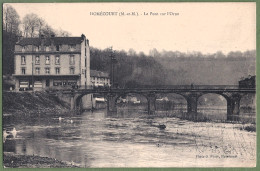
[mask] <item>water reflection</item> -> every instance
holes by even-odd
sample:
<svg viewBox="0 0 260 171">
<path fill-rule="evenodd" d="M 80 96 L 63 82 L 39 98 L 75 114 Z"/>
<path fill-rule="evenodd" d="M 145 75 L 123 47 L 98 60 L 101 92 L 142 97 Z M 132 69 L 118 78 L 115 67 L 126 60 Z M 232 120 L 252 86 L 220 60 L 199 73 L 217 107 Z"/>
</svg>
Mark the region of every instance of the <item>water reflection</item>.
<svg viewBox="0 0 260 171">
<path fill-rule="evenodd" d="M 207 142 L 211 141 L 215 143 L 219 142 L 209 130 L 214 128 L 204 123 L 194 123 L 174 118 L 165 117 L 162 113 L 160 117 L 148 115 L 144 110 L 134 111 L 127 110 L 126 112 L 122 111 L 112 115 L 109 115 L 103 110 L 92 112 L 86 112 L 81 115 L 73 116 L 63 116 L 60 122 L 58 116 L 52 115 L 52 117 L 41 116 L 34 118 L 18 118 L 14 116 L 4 117 L 4 128 L 10 130 L 15 126 L 18 131 L 17 139 L 8 138 L 4 146 L 4 151 L 12 152 L 20 154 L 46 156 L 60 160 L 67 161 L 72 161 L 84 167 L 170 167 L 193 166 L 202 166 L 195 157 L 197 150 L 195 147 L 198 146 L 198 138 L 205 143 L 200 146 L 204 146 Z M 161 130 L 155 125 L 166 124 L 166 130 Z M 254 135 L 248 139 L 250 143 L 254 143 Z M 211 163 L 219 166 L 219 161 L 212 160 Z M 217 127 L 211 131 L 216 133 L 221 129 Z M 198 132 L 194 131 L 195 128 L 200 128 Z M 69 122 L 73 119 L 73 123 Z M 202 133 L 202 135 L 196 135 Z"/>
</svg>

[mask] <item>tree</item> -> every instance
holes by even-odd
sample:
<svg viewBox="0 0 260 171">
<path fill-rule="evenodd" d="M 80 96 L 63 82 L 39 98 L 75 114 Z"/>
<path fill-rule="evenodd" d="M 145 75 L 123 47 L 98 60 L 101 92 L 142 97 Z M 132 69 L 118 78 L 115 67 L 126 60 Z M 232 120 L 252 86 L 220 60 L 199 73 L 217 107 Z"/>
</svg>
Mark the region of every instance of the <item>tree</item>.
<svg viewBox="0 0 260 171">
<path fill-rule="evenodd" d="M 68 32 L 61 29 L 60 29 L 56 31 L 56 36 L 61 37 L 68 37 L 72 35 Z"/>
<path fill-rule="evenodd" d="M 54 30 L 51 26 L 47 24 L 45 20 L 41 18 L 37 15 L 33 13 L 29 14 L 27 14 L 23 19 L 23 36 L 26 37 L 40 37 L 38 36 L 43 35 L 46 37 L 51 37 L 51 35 L 54 35 L 62 37 L 66 37 L 70 36 L 70 33 L 66 31 L 59 29 L 61 30 Z"/>
<path fill-rule="evenodd" d="M 42 26 L 43 28 L 44 21 L 35 14 L 33 13 L 29 14 L 27 14 L 23 19 L 23 31 L 24 37 L 35 37 L 39 36 L 39 35 L 41 31 Z"/>
<path fill-rule="evenodd" d="M 11 32 L 17 34 L 19 33 L 19 28 L 20 22 L 21 24 L 20 18 L 15 9 L 11 6 L 7 4 L 4 4 L 3 9 L 3 30 L 5 30 L 7 32 Z"/>
<path fill-rule="evenodd" d="M 227 57 L 230 58 L 239 58 L 243 57 L 243 53 L 239 51 L 234 51 L 236 52 L 232 51 L 228 53 Z"/>
<path fill-rule="evenodd" d="M 136 56 L 137 53 L 136 52 L 134 49 L 130 48 L 128 51 L 128 55 L 131 56 Z"/>
<path fill-rule="evenodd" d="M 160 57 L 161 54 L 160 54 L 156 48 L 153 48 L 153 49 L 149 51 L 149 55 L 153 57 Z"/>
<path fill-rule="evenodd" d="M 222 51 L 217 51 L 215 55 L 215 58 L 225 58 L 226 57 L 223 53 Z"/>
<path fill-rule="evenodd" d="M 45 24 L 41 30 L 41 34 L 45 36 L 46 37 L 51 37 L 51 35 L 55 35 L 55 31 L 48 25 L 46 23 L 46 26 Z"/>
</svg>

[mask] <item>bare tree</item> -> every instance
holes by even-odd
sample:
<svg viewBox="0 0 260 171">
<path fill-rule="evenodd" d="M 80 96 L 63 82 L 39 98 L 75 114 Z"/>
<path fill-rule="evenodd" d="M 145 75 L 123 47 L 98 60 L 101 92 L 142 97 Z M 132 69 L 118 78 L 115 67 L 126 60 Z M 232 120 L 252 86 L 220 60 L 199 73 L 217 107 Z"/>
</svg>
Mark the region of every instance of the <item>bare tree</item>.
<svg viewBox="0 0 260 171">
<path fill-rule="evenodd" d="M 46 25 L 45 24 L 41 30 L 41 34 L 42 34 L 46 37 L 51 37 L 51 35 L 56 35 L 54 29 L 52 28 L 47 24 Z"/>
<path fill-rule="evenodd" d="M 49 27 L 44 20 L 37 15 L 33 13 L 30 14 L 27 14 L 23 19 L 23 31 L 24 37 L 36 37 L 40 35 L 41 34 L 42 34 L 44 28 L 45 30 L 46 26 Z"/>
<path fill-rule="evenodd" d="M 63 37 L 68 37 L 72 35 L 68 32 L 61 29 L 60 29 L 56 31 L 56 36 Z"/>
<path fill-rule="evenodd" d="M 27 14 L 23 19 L 23 36 L 26 37 L 39 37 L 41 34 L 45 36 L 46 37 L 51 37 L 51 35 L 54 35 L 62 37 L 66 37 L 70 36 L 70 33 L 61 29 L 59 30 L 55 30 L 49 25 L 41 18 L 35 14 L 31 13 L 32 14 Z"/>
<path fill-rule="evenodd" d="M 15 33 L 19 33 L 19 24 L 21 23 L 20 18 L 18 14 L 14 8 L 12 6 L 5 4 L 3 7 L 3 28 L 5 31 Z"/>
<path fill-rule="evenodd" d="M 37 36 L 37 31 L 39 28 L 39 18 L 36 14 L 30 13 L 32 14 L 27 14 L 23 19 L 23 27 L 24 37 L 33 37 Z"/>
<path fill-rule="evenodd" d="M 149 51 L 149 55 L 153 57 L 160 57 L 160 54 L 156 48 L 153 48 L 153 49 Z"/>
<path fill-rule="evenodd" d="M 38 34 L 41 35 L 42 33 L 43 28 L 44 30 L 44 27 L 48 26 L 45 21 L 41 18 L 38 18 Z"/>
</svg>

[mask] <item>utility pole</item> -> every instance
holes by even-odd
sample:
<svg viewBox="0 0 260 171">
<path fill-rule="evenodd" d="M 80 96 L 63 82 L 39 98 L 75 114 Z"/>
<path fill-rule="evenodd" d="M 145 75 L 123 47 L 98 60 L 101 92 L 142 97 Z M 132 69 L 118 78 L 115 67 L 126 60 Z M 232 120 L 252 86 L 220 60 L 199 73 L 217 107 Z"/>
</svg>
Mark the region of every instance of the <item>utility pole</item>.
<svg viewBox="0 0 260 171">
<path fill-rule="evenodd" d="M 114 57 L 114 53 L 111 46 L 110 51 L 111 49 L 110 56 L 110 61 L 111 59 L 110 64 L 110 76 L 111 88 L 114 88 L 114 64 L 116 60 L 115 55 Z"/>
<path fill-rule="evenodd" d="M 33 56 L 33 43 L 31 47 L 32 49 L 32 91 L 34 95 L 34 69 Z M 32 39 L 32 36 L 31 37 Z"/>
</svg>

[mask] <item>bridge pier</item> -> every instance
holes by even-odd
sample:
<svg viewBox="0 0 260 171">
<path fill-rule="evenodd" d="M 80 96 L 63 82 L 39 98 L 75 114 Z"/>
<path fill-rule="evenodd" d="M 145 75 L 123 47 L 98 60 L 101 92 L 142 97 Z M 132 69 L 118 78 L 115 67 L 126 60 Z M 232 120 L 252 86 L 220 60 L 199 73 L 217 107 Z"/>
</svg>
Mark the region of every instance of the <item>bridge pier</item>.
<svg viewBox="0 0 260 171">
<path fill-rule="evenodd" d="M 188 96 L 187 99 L 187 105 L 188 115 L 190 116 L 187 116 L 191 119 L 196 119 L 197 117 L 197 96 L 196 94 L 192 94 Z"/>
<path fill-rule="evenodd" d="M 156 109 L 155 107 L 156 105 L 156 95 L 154 94 L 149 94 L 147 95 L 148 107 L 148 114 L 154 114 Z"/>
<path fill-rule="evenodd" d="M 231 97 L 230 100 L 227 101 L 227 120 L 232 121 L 237 121 L 239 120 L 240 106 L 240 102 L 241 96 L 237 95 L 235 95 Z"/>
<path fill-rule="evenodd" d="M 111 114 L 112 113 L 117 113 L 117 111 L 116 100 L 117 96 L 113 94 L 108 94 L 107 97 L 107 112 Z"/>
<path fill-rule="evenodd" d="M 70 103 L 70 110 L 75 110 L 75 101 L 74 96 L 71 96 Z"/>
</svg>

